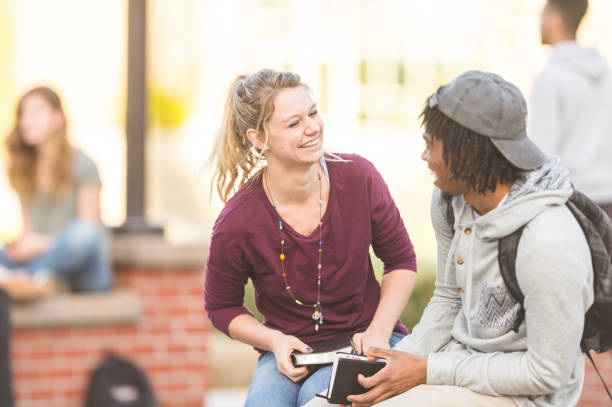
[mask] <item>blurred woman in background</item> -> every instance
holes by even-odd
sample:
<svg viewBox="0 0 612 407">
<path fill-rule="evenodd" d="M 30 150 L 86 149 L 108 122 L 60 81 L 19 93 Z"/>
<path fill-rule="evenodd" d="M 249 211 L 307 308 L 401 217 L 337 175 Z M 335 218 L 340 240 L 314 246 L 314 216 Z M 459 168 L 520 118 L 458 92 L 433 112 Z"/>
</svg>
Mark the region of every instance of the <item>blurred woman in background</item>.
<svg viewBox="0 0 612 407">
<path fill-rule="evenodd" d="M 50 281 L 59 278 L 74 291 L 96 291 L 108 289 L 112 285 L 104 230 L 100 218 L 100 180 L 96 164 L 81 151 L 72 147 L 67 140 L 66 120 L 59 95 L 47 87 L 37 87 L 28 91 L 18 102 L 15 125 L 7 140 L 8 156 L 8 176 L 10 184 L 20 199 L 23 229 L 20 236 L 0 250 L 0 280 L 11 294 L 17 296 L 35 292 L 48 290 Z"/>
</svg>

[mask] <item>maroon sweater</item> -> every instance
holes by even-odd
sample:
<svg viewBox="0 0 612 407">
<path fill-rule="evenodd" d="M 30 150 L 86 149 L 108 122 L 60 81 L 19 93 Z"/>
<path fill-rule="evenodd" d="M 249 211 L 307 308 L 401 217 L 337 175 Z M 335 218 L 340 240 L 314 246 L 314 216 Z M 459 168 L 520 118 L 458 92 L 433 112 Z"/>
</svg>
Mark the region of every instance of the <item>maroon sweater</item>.
<svg viewBox="0 0 612 407">
<path fill-rule="evenodd" d="M 279 217 L 266 196 L 260 177 L 246 184 L 228 202 L 217 219 L 213 230 L 207 263 L 204 293 L 205 307 L 212 324 L 227 335 L 230 321 L 240 314 L 250 313 L 243 303 L 244 287 L 249 277 L 254 282 L 256 307 L 265 317 L 265 326 L 299 338 L 307 344 L 314 344 L 342 333 L 354 334 L 365 330 L 372 320 L 380 298 L 380 288 L 374 274 L 369 252 L 370 245 L 384 264 L 384 273 L 398 269 L 416 270 L 416 259 L 412 245 L 398 210 L 383 179 L 371 163 L 360 156 L 343 154 L 350 162 L 327 162 L 330 184 L 329 200 L 323 219 L 322 238 L 323 244 L 320 300 L 325 323 L 315 333 L 312 307 L 303 307 L 296 305 L 286 290 L 281 275 Z M 316 303 L 316 291 L 319 235 L 318 228 L 308 237 L 300 234 L 283 221 L 285 245 L 285 268 L 289 285 L 297 298 L 308 304 Z M 398 320 L 395 330 L 404 333 L 408 331 Z"/>
</svg>

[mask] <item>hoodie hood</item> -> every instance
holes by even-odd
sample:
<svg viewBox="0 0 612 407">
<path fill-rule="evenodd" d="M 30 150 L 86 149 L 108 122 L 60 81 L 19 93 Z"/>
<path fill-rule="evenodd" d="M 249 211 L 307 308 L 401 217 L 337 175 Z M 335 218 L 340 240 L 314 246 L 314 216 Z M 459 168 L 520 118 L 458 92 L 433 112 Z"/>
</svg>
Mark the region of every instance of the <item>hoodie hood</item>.
<svg viewBox="0 0 612 407">
<path fill-rule="evenodd" d="M 475 220 L 470 206 L 464 201 L 462 195 L 453 200 L 456 214 L 460 214 L 460 223 L 472 223 L 477 226 L 477 232 L 483 240 L 496 240 L 512 233 L 527 223 L 543 211 L 551 206 L 564 205 L 574 191 L 569 178 L 567 170 L 559 165 L 559 158 L 555 156 L 549 156 L 543 165 L 534 170 L 523 172 L 521 179 L 515 182 L 502 205 Z"/>
<path fill-rule="evenodd" d="M 581 76 L 592 82 L 597 82 L 603 79 L 606 75 L 608 71 L 608 63 L 595 49 L 582 47 L 574 41 L 556 43 L 551 54 L 550 61 L 550 65 L 562 66 L 575 72 Z"/>
</svg>

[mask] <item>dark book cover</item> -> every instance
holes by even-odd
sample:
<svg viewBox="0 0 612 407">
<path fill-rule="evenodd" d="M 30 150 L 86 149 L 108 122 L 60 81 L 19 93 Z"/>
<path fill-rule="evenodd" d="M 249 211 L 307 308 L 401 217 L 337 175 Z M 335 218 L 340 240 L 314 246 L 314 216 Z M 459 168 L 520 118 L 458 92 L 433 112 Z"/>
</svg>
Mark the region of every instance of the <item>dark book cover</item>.
<svg viewBox="0 0 612 407">
<path fill-rule="evenodd" d="M 355 395 L 367 392 L 368 390 L 361 386 L 357 379 L 358 375 L 362 374 L 366 377 L 370 377 L 379 371 L 386 365 L 386 361 L 380 359 L 373 361 L 364 356 L 349 354 L 337 354 L 334 363 L 330 380 L 330 384 L 326 395 L 318 395 L 327 399 L 329 403 L 351 405 L 346 398 L 350 395 Z"/>
</svg>

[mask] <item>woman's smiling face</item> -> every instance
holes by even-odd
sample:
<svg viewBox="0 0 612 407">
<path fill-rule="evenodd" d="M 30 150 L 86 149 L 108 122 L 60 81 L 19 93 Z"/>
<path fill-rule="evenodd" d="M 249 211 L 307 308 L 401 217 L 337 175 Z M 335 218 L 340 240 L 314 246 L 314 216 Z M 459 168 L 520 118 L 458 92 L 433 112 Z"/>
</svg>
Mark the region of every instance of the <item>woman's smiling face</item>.
<svg viewBox="0 0 612 407">
<path fill-rule="evenodd" d="M 268 123 L 268 141 L 266 152 L 267 160 L 274 159 L 290 164 L 311 163 L 318 162 L 323 155 L 323 142 L 324 124 L 317 110 L 316 104 L 306 89 L 301 86 L 293 88 L 287 88 L 280 90 L 274 99 L 274 111 Z"/>
</svg>

